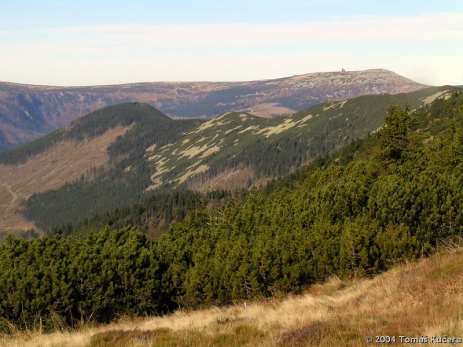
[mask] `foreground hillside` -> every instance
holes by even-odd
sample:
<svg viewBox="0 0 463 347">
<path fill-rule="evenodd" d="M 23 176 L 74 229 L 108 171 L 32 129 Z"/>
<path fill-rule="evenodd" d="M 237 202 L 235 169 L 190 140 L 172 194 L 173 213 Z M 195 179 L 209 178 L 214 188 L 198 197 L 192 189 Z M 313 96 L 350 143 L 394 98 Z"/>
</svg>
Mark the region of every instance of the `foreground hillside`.
<svg viewBox="0 0 463 347">
<path fill-rule="evenodd" d="M 98 109 L 115 104 L 136 101 L 151 104 L 171 116 L 182 117 L 211 117 L 225 112 L 238 111 L 247 111 L 264 116 L 289 114 L 329 100 L 339 100 L 368 94 L 401 93 L 414 91 L 425 87 L 392 72 L 384 70 L 366 70 L 368 71 L 316 73 L 271 80 L 228 83 L 195 82 L 175 83 L 147 83 L 107 86 L 79 87 L 61 87 L 22 85 L 10 83 L 0 83 L 0 150 L 27 142 L 67 125 L 74 120 Z"/>
<path fill-rule="evenodd" d="M 263 189 L 254 189 L 242 196 L 233 196 L 224 203 L 214 207 L 199 204 L 191 208 L 181 222 L 175 223 L 157 238 L 150 238 L 128 219 L 128 224 L 111 222 L 77 230 L 70 234 L 59 232 L 31 240 L 9 237 L 0 243 L 0 330 L 6 330 L 12 324 L 22 330 L 39 325 L 46 329 L 52 328 L 58 321 L 67 326 L 77 326 L 83 321 L 109 322 L 123 315 L 145 316 L 165 314 L 182 308 L 197 309 L 205 306 L 230 305 L 239 302 L 296 293 L 336 275 L 344 278 L 359 275 L 370 276 L 388 270 L 397 263 L 431 255 L 441 243 L 460 238 L 463 232 L 463 94 L 456 92 L 414 112 L 398 107 L 392 108 L 382 128 L 374 134 L 314 163 L 296 174 L 272 183 Z M 135 215 L 143 216 L 143 209 L 134 209 Z M 124 214 L 114 213 L 116 220 Z"/>
<path fill-rule="evenodd" d="M 387 272 L 371 279 L 339 279 L 335 277 L 324 283 L 310 287 L 304 294 L 285 298 L 243 303 L 233 306 L 195 311 L 179 311 L 168 316 L 133 320 L 129 319 L 107 325 L 88 325 L 75 330 L 64 330 L 49 334 L 43 334 L 38 330 L 16 333 L 11 336 L 0 337 L 0 344 L 5 347 L 106 347 L 223 346 L 277 346 L 281 347 L 296 346 L 367 346 L 366 336 L 394 336 L 399 343 L 400 336 L 417 337 L 425 336 L 430 339 L 435 336 L 463 337 L 463 323 L 461 312 L 463 301 L 463 249 L 450 247 L 427 259 L 398 266 Z"/>
<path fill-rule="evenodd" d="M 103 109 L 80 119 L 67 130 L 57 132 L 14 150 L 0 154 L 0 178 L 4 182 L 0 189 L 0 216 L 3 216 L 0 230 L 26 229 L 34 226 L 44 230 L 56 225 L 75 224 L 116 208 L 125 208 L 163 190 L 180 190 L 189 189 L 202 192 L 247 188 L 261 185 L 269 180 L 284 176 L 309 163 L 377 130 L 383 123 L 389 108 L 394 105 L 408 106 L 414 109 L 426 106 L 436 99 L 448 98 L 452 92 L 452 87 L 436 87 L 405 94 L 391 95 L 372 95 L 318 105 L 287 117 L 265 120 L 248 113 L 227 113 L 207 121 L 191 120 L 172 120 L 147 104 L 124 104 Z"/>
</svg>

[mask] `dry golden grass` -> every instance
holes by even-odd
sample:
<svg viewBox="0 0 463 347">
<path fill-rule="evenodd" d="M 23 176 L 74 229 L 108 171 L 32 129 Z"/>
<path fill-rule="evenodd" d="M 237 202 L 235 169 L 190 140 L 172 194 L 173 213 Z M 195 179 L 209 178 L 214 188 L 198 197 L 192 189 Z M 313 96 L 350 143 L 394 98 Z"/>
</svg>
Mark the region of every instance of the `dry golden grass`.
<svg viewBox="0 0 463 347">
<path fill-rule="evenodd" d="M 73 141 L 66 141 L 56 144 L 48 150 L 32 157 L 24 163 L 13 165 L 0 165 L 0 231 L 28 229 L 34 227 L 32 223 L 26 220 L 21 214 L 21 204 L 34 193 L 42 192 L 60 187 L 79 178 L 93 168 L 103 167 L 108 161 L 107 147 L 127 131 L 129 127 L 117 127 L 107 131 L 102 135 L 89 140 L 85 140 L 81 142 Z"/>
<path fill-rule="evenodd" d="M 431 336 L 440 335 L 463 336 L 463 247 L 439 252 L 432 257 L 415 263 L 404 264 L 372 279 L 344 280 L 334 278 L 323 284 L 313 286 L 303 295 L 291 296 L 281 300 L 276 299 L 221 308 L 214 308 L 189 312 L 180 311 L 167 316 L 133 320 L 124 320 L 105 326 L 88 326 L 76 331 L 67 331 L 44 334 L 37 332 L 19 333 L 13 336 L 0 338 L 0 345 L 6 347 L 30 347 L 34 346 L 49 347 L 91 347 L 200 346 L 366 346 L 366 336 L 384 335 Z"/>
</svg>

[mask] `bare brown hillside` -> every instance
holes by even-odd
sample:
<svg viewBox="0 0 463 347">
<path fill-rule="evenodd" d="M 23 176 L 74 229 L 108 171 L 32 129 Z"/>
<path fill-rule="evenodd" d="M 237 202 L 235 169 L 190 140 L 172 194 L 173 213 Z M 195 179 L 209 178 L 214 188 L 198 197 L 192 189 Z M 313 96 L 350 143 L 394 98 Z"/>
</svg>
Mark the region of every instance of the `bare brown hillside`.
<svg viewBox="0 0 463 347">
<path fill-rule="evenodd" d="M 56 144 L 47 150 L 32 157 L 25 162 L 20 164 L 10 165 L 0 164 L 0 230 L 23 230 L 35 227 L 32 223 L 24 218 L 21 213 L 21 203 L 33 194 L 59 188 L 65 184 L 73 181 L 88 173 L 91 169 L 104 167 L 109 159 L 107 152 L 108 146 L 127 131 L 128 127 L 117 127 L 107 131 L 101 136 L 80 142 L 72 140 L 67 140 Z"/>
</svg>

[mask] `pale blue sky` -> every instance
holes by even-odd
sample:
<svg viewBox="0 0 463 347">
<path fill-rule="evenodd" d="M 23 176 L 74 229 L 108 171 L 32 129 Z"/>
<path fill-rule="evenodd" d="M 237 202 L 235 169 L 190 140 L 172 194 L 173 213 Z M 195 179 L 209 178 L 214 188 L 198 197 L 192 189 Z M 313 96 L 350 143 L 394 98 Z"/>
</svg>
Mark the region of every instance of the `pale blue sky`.
<svg viewBox="0 0 463 347">
<path fill-rule="evenodd" d="M 311 72 L 345 69 L 387 68 L 425 83 L 436 84 L 463 84 L 462 60 L 463 56 L 463 0 L 391 0 L 385 1 L 297 0 L 277 1 L 273 0 L 195 1 L 113 1 L 1 0 L 0 8 L 0 80 L 44 84 L 77 85 L 166 80 L 244 80 L 276 77 Z"/>
</svg>

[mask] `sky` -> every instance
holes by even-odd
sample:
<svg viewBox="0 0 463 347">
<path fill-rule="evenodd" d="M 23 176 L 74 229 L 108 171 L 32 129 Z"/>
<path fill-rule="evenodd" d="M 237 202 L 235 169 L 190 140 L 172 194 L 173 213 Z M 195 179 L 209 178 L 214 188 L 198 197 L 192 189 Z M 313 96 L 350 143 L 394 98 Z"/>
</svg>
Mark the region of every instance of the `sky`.
<svg viewBox="0 0 463 347">
<path fill-rule="evenodd" d="M 391 0 L 385 1 L 347 0 L 190 0 L 139 0 L 126 1 L 112 0 L 0 0 L 0 81 L 55 85 L 94 85 L 154 81 L 235 81 L 274 78 L 320 71 L 359 70 L 374 68 L 388 69 L 420 82 L 433 85 L 463 84 L 463 0 Z"/>
</svg>

